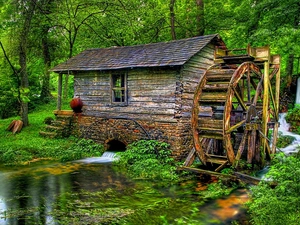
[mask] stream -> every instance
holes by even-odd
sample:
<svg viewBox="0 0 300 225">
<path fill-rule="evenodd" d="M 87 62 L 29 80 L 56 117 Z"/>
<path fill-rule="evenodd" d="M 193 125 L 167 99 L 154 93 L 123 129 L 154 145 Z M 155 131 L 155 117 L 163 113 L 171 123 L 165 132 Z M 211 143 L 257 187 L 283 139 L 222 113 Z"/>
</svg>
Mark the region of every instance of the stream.
<svg viewBox="0 0 300 225">
<path fill-rule="evenodd" d="M 231 195 L 215 200 L 204 200 L 202 193 L 208 186 L 198 181 L 188 181 L 175 185 L 161 186 L 157 183 L 144 180 L 131 180 L 123 174 L 115 170 L 111 163 L 113 159 L 113 153 L 106 152 L 102 157 L 85 159 L 67 163 L 45 162 L 38 162 L 25 166 L 0 168 L 0 225 L 36 224 L 123 224 L 204 224 L 208 225 L 219 224 L 230 224 L 234 220 L 245 221 L 246 217 L 242 204 L 248 200 L 247 190 L 242 189 L 234 191 Z"/>
</svg>

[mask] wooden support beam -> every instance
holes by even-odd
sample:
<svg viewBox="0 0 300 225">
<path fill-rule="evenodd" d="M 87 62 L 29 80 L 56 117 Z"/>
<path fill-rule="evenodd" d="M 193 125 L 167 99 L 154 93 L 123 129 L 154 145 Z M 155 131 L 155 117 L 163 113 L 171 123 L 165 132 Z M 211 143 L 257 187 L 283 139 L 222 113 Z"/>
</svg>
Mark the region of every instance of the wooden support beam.
<svg viewBox="0 0 300 225">
<path fill-rule="evenodd" d="M 263 135 L 267 137 L 267 125 L 268 119 L 269 101 L 269 63 L 270 62 L 266 61 L 264 63 L 264 77 L 263 86 L 264 90 L 263 103 L 262 122 L 262 131 Z M 267 155 L 265 154 L 270 155 L 270 152 L 266 152 L 268 151 L 266 144 L 267 146 L 267 140 L 264 138 L 261 139 L 262 147 L 262 154 L 263 156 Z M 265 157 L 261 157 L 263 158 L 261 159 L 264 160 Z M 264 163 L 262 160 L 262 163 L 263 165 Z"/>
<path fill-rule="evenodd" d="M 215 172 L 219 172 L 220 171 L 228 165 L 228 161 L 225 161 L 224 163 L 219 166 L 219 167 L 215 169 Z"/>
<path fill-rule="evenodd" d="M 234 174 L 236 177 L 238 179 L 248 184 L 258 185 L 258 184 L 261 180 L 261 179 L 247 175 L 242 173 L 236 172 L 234 172 Z"/>
<path fill-rule="evenodd" d="M 60 72 L 58 75 L 58 89 L 57 104 L 57 110 L 61 110 L 61 106 L 62 102 L 61 104 L 62 100 L 61 102 L 62 94 L 62 75 Z"/>
<path fill-rule="evenodd" d="M 192 149 L 189 153 L 183 165 L 185 166 L 189 166 L 192 165 L 193 161 L 194 162 L 196 154 L 195 155 L 196 151 L 195 148 L 192 148 Z"/>
<path fill-rule="evenodd" d="M 236 177 L 232 175 L 228 174 L 224 174 L 217 172 L 201 169 L 188 167 L 187 167 L 184 166 L 176 168 L 179 170 L 185 170 L 201 174 L 203 174 L 219 177 L 224 177 L 229 178 L 235 180 L 236 180 Z"/>
<path fill-rule="evenodd" d="M 206 170 L 201 169 L 197 168 L 192 168 L 183 166 L 176 169 L 181 170 L 185 170 L 200 174 L 204 174 L 217 177 L 222 177 L 231 179 L 235 181 L 235 180 L 249 184 L 256 185 L 258 185 L 261 180 L 261 179 L 245 174 L 238 172 L 234 172 L 233 175 L 228 174 L 224 174 L 217 172 Z M 272 186 L 276 186 L 276 183 L 274 182 L 267 182 Z"/>
</svg>

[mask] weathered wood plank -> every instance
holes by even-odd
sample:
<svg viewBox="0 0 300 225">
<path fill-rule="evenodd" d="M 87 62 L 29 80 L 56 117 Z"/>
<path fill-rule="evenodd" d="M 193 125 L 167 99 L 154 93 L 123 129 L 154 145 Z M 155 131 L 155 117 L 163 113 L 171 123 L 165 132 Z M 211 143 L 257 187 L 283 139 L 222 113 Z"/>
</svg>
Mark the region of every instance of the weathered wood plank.
<svg viewBox="0 0 300 225">
<path fill-rule="evenodd" d="M 185 167 L 191 166 L 193 163 L 195 159 L 196 153 L 195 148 L 192 148 L 192 149 L 189 153 L 183 165 Z"/>
<path fill-rule="evenodd" d="M 128 101 L 133 104 L 136 102 L 153 102 L 157 103 L 161 102 L 170 103 L 174 103 L 176 99 L 175 96 L 134 96 L 130 95 L 128 98 Z"/>
<path fill-rule="evenodd" d="M 211 175 L 211 176 L 222 177 L 230 178 L 234 180 L 236 180 L 236 176 L 235 176 L 228 174 L 224 174 L 217 172 L 196 168 L 194 168 L 182 166 L 177 168 L 179 169 L 177 170 L 185 170 L 197 173 Z"/>
<path fill-rule="evenodd" d="M 200 101 L 210 101 L 221 102 L 225 102 L 226 100 L 226 92 L 202 92 L 201 96 Z"/>
<path fill-rule="evenodd" d="M 207 117 L 202 118 L 200 116 L 198 119 L 198 126 L 214 128 L 221 129 L 223 129 L 223 120 L 218 120 Z"/>
<path fill-rule="evenodd" d="M 227 80 L 229 81 L 232 77 L 233 73 L 234 75 L 235 70 L 233 69 L 214 69 L 212 70 L 208 70 L 207 74 L 206 72 L 206 77 L 208 81 L 212 81 L 217 80 L 221 81 L 222 80 Z"/>
<path fill-rule="evenodd" d="M 177 170 L 185 170 L 201 174 L 206 174 L 211 176 L 220 177 L 229 178 L 233 180 L 238 180 L 248 184 L 258 185 L 261 180 L 261 179 L 244 174 L 238 172 L 234 172 L 234 174 L 232 175 L 228 174 L 224 174 L 217 172 L 206 170 L 201 169 L 197 168 L 194 168 L 182 166 L 177 168 L 179 169 Z M 269 184 L 276 187 L 276 183 L 272 182 Z"/>
</svg>

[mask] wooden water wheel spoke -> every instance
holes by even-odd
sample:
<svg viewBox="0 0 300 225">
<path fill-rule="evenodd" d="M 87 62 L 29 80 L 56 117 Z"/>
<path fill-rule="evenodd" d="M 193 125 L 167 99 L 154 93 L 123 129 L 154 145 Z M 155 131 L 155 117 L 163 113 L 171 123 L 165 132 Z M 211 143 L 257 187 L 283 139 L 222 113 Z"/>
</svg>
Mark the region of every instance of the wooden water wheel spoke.
<svg viewBox="0 0 300 225">
<path fill-rule="evenodd" d="M 246 138 L 248 133 L 248 130 L 244 130 L 244 133 L 238 149 L 235 160 L 237 160 L 235 161 L 238 162 L 239 159 L 240 160 L 242 154 L 245 147 Z M 238 163 L 237 164 L 236 162 L 236 166 L 238 165 Z"/>
<path fill-rule="evenodd" d="M 242 97 L 240 95 L 236 90 L 236 88 L 232 87 L 233 90 L 236 98 L 237 98 L 238 102 L 243 109 L 246 110 L 247 110 L 247 108 L 244 102 Z"/>
<path fill-rule="evenodd" d="M 232 126 L 225 131 L 226 134 L 228 134 L 239 128 L 245 124 L 246 120 L 243 120 L 239 122 L 233 126 Z"/>
</svg>

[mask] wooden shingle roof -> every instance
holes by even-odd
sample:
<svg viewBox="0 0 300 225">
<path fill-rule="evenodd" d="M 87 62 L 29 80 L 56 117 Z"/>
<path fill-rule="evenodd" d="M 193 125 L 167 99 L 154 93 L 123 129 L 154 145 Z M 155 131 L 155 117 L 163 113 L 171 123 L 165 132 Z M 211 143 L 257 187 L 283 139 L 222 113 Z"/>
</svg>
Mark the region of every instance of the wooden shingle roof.
<svg viewBox="0 0 300 225">
<path fill-rule="evenodd" d="M 214 39 L 220 40 L 219 34 L 214 34 L 212 35 L 200 36 L 196 37 L 172 41 L 133 46 L 117 47 L 93 49 L 86 50 L 64 62 L 54 67 L 51 71 L 62 73 L 69 71 L 78 71 L 107 70 L 131 68 L 146 67 L 176 66 L 182 65 Z"/>
</svg>

